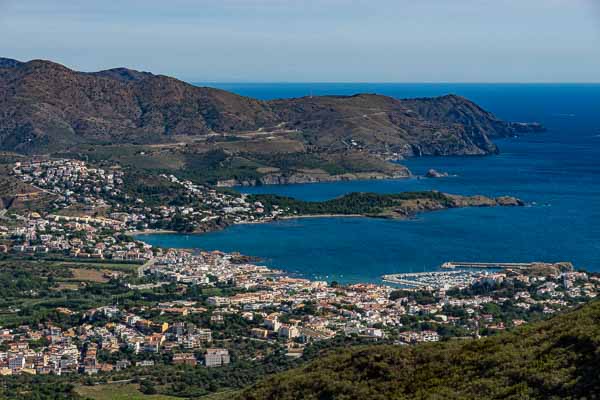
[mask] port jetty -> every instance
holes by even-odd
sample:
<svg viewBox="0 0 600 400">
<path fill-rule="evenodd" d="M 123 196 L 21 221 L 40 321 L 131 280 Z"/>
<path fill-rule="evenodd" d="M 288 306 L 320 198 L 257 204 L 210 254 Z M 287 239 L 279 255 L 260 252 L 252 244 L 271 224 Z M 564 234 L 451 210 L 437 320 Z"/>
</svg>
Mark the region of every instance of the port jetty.
<svg viewBox="0 0 600 400">
<path fill-rule="evenodd" d="M 449 261 L 451 262 L 446 262 L 441 265 L 441 269 L 455 269 L 457 268 L 462 269 L 467 268 L 484 269 L 488 268 L 499 269 L 527 269 L 532 267 L 536 263 L 514 263 L 492 262 L 457 262 Z"/>
</svg>

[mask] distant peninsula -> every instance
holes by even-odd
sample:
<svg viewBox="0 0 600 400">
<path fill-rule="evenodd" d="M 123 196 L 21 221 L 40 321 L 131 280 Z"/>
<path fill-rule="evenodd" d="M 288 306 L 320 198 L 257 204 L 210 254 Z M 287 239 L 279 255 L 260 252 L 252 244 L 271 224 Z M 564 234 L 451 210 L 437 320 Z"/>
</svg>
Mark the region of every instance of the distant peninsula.
<svg viewBox="0 0 600 400">
<path fill-rule="evenodd" d="M 176 172 L 199 181 L 221 186 L 313 182 L 359 179 L 396 178 L 410 176 L 410 172 L 398 163 L 389 162 L 411 156 L 482 155 L 498 152 L 492 138 L 544 130 L 540 124 L 504 122 L 464 97 L 453 95 L 439 97 L 401 100 L 374 94 L 359 94 L 351 96 L 320 96 L 262 101 L 207 87 L 197 87 L 170 77 L 120 68 L 91 73 L 74 71 L 52 61 L 36 60 L 25 62 L 0 57 L 0 150 L 30 155 L 45 154 L 66 156 L 95 162 L 108 161 L 149 171 Z"/>
<path fill-rule="evenodd" d="M 452 208 L 473 207 L 523 206 L 524 202 L 516 197 L 504 196 L 493 198 L 479 195 L 469 196 L 456 195 L 432 191 L 425 191 L 421 192 L 405 192 L 393 194 L 363 193 L 351 193 L 334 199 L 318 202 L 304 201 L 283 196 L 262 194 L 250 196 L 249 201 L 259 201 L 268 213 L 274 207 L 287 209 L 285 217 L 304 216 L 342 216 L 346 215 L 396 219 L 403 219 L 412 217 L 419 213 Z"/>
</svg>

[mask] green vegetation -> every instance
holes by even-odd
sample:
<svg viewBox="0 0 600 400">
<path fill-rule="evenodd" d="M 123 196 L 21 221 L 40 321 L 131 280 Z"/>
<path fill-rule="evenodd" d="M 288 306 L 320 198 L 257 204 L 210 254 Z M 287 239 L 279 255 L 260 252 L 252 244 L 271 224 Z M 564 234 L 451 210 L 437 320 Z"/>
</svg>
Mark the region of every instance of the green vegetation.
<svg viewBox="0 0 600 400">
<path fill-rule="evenodd" d="M 285 355 L 278 353 L 269 356 L 261 362 L 240 360 L 235 361 L 230 365 L 218 368 L 179 367 L 158 365 L 144 378 L 161 393 L 188 398 L 196 398 L 227 389 L 240 389 L 249 385 L 269 374 L 282 371 L 295 365 L 292 360 L 286 359 Z"/>
<path fill-rule="evenodd" d="M 62 307 L 77 312 L 104 305 L 117 298 L 125 298 L 134 294 L 116 280 L 105 277 L 105 273 L 118 272 L 122 276 L 129 272 L 133 272 L 131 264 L 119 263 L 90 263 L 75 261 L 32 260 L 23 258 L 9 258 L 1 257 L 0 262 L 0 326 L 13 327 L 22 324 L 33 324 L 44 321 L 52 321 L 59 325 L 67 327 L 75 325 L 79 322 L 79 316 L 59 312 L 55 309 Z"/>
<path fill-rule="evenodd" d="M 453 206 L 452 200 L 443 193 L 432 191 L 428 192 L 407 192 L 396 194 L 358 193 L 351 193 L 338 198 L 321 202 L 310 202 L 282 196 L 265 194 L 251 196 L 250 201 L 260 201 L 269 212 L 276 206 L 289 209 L 293 213 L 301 215 L 336 214 L 349 215 L 380 215 L 392 208 L 401 209 L 407 214 L 421 207 L 418 206 L 444 208 Z"/>
<path fill-rule="evenodd" d="M 299 369 L 292 370 L 270 377 L 242 393 L 240 399 L 443 399 L 593 399 L 600 391 L 600 378 L 596 370 L 600 362 L 600 301 L 595 301 L 576 310 L 544 322 L 525 326 L 515 331 L 483 339 L 464 342 L 453 341 L 415 346 L 367 346 L 337 349 Z"/>
<path fill-rule="evenodd" d="M 192 199 L 185 195 L 181 186 L 170 182 L 168 180 L 157 177 L 155 174 L 151 174 L 138 170 L 129 170 L 124 176 L 124 196 L 128 196 L 131 198 L 139 198 L 143 199 L 146 206 L 158 206 L 162 205 L 173 206 L 189 205 Z M 117 203 L 127 203 L 128 198 L 117 199 Z"/>
<path fill-rule="evenodd" d="M 278 137 L 272 140 L 245 140 L 241 138 L 236 141 L 229 140 L 211 143 L 210 150 L 198 146 L 188 149 L 182 155 L 185 160 L 185 167 L 174 172 L 177 176 L 195 181 L 213 184 L 220 180 L 234 179 L 238 181 L 261 182 L 261 178 L 272 173 L 285 177 L 297 174 L 308 176 L 323 177 L 327 175 L 339 175 L 347 173 L 376 173 L 392 175 L 405 172 L 404 167 L 361 153 L 352 152 L 334 153 L 306 151 L 303 144 L 298 141 L 289 139 L 285 137 Z"/>
<path fill-rule="evenodd" d="M 64 377 L 50 376 L 32 376 L 26 375 L 22 376 L 3 377 L 0 383 L 0 399 L 5 400 L 44 400 L 48 399 L 57 400 L 81 400 L 85 399 L 74 393 L 74 387 L 71 383 L 66 383 Z"/>
<path fill-rule="evenodd" d="M 75 393 L 87 399 L 98 400 L 175 400 L 179 398 L 170 396 L 155 394 L 145 394 L 140 391 L 140 385 L 132 384 L 104 384 L 106 385 L 84 386 L 79 386 L 75 388 Z"/>
<path fill-rule="evenodd" d="M 184 155 L 186 160 L 186 167 L 184 171 L 178 171 L 177 175 L 182 177 L 201 182 L 215 184 L 219 180 L 233 179 L 240 180 L 254 180 L 260 178 L 261 174 L 257 172 L 257 169 L 264 166 L 247 157 L 232 156 L 222 149 L 216 149 L 207 152 L 197 153 L 187 153 Z"/>
</svg>

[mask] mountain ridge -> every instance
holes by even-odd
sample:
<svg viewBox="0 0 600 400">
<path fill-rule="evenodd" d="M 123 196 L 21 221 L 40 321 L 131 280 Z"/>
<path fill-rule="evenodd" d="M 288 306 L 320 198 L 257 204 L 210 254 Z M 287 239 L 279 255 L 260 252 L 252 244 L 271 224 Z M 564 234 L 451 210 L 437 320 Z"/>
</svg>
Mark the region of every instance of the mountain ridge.
<svg viewBox="0 0 600 400">
<path fill-rule="evenodd" d="M 359 94 L 352 96 L 328 96 L 262 101 L 211 88 L 194 86 L 170 77 L 123 68 L 117 68 L 96 72 L 77 72 L 53 61 L 37 60 L 23 62 L 3 58 L 0 67 L 0 87 L 6 94 L 0 98 L 0 119 L 3 127 L 0 131 L 0 149 L 28 152 L 63 146 L 61 136 L 71 137 L 77 143 L 129 142 L 158 143 L 168 141 L 170 136 L 200 136 L 215 133 L 233 133 L 285 126 L 306 132 L 318 146 L 331 146 L 335 150 L 344 149 L 339 137 L 345 134 L 369 142 L 365 136 L 384 136 L 367 144 L 379 151 L 386 146 L 404 155 L 421 154 L 482 154 L 497 151 L 488 136 L 505 136 L 514 132 L 512 127 L 463 97 L 450 95 L 438 98 L 401 100 L 374 94 Z M 436 135 L 456 139 L 457 143 L 444 150 L 447 140 L 435 139 Z"/>
<path fill-rule="evenodd" d="M 0 58 L 0 150 L 29 154 L 66 154 L 75 158 L 103 160 L 147 169 L 183 173 L 190 178 L 220 185 L 316 182 L 358 179 L 362 177 L 393 178 L 410 176 L 406 167 L 388 161 L 412 156 L 481 155 L 498 153 L 498 149 L 491 139 L 544 129 L 539 125 L 504 122 L 464 97 L 453 95 L 429 98 L 399 100 L 388 96 L 364 93 L 347 96 L 309 96 L 289 99 L 259 100 L 215 88 L 195 86 L 171 77 L 123 68 L 116 68 L 95 72 L 77 72 L 53 61 L 35 60 L 27 62 Z"/>
</svg>

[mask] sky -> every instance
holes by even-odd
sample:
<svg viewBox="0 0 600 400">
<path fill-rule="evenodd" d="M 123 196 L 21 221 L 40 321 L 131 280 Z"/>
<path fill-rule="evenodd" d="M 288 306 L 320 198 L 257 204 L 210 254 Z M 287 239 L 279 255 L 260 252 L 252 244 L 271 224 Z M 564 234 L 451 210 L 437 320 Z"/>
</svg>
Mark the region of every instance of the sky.
<svg viewBox="0 0 600 400">
<path fill-rule="evenodd" d="M 600 0 L 167 0 L 0 0 L 0 56 L 22 60 L 49 59 L 78 70 L 92 71 L 121 66 L 169 75 L 191 82 L 600 82 Z"/>
</svg>

